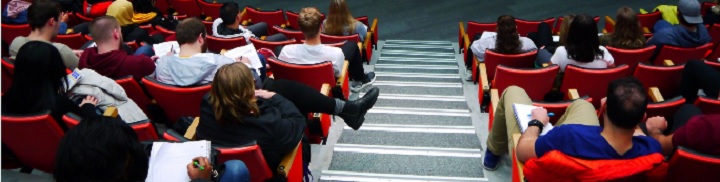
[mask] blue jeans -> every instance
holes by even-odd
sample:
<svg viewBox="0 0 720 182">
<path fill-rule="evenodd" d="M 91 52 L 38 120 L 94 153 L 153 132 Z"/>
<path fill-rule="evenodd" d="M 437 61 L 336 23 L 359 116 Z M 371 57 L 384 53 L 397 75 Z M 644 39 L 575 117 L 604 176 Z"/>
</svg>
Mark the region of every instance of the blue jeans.
<svg viewBox="0 0 720 182">
<path fill-rule="evenodd" d="M 224 163 L 225 167 L 225 171 L 223 175 L 219 178 L 218 182 L 248 182 L 250 178 L 250 174 L 248 169 L 244 162 L 240 160 L 231 160 Z"/>
<path fill-rule="evenodd" d="M 663 29 L 667 28 L 671 28 L 674 26 L 667 21 L 665 20 L 660 20 L 656 22 L 656 23 L 653 27 L 653 33 L 658 32 Z"/>
<path fill-rule="evenodd" d="M 155 53 L 151 45 L 147 44 L 143 46 L 142 46 L 137 49 L 133 55 L 144 55 L 150 57 L 154 56 L 155 54 Z"/>
<path fill-rule="evenodd" d="M 259 58 L 262 65 L 262 66 L 263 67 L 259 68 L 261 81 L 266 79 L 267 77 L 267 70 L 266 65 L 267 67 L 267 61 L 265 56 L 261 54 L 257 54 Z"/>
</svg>

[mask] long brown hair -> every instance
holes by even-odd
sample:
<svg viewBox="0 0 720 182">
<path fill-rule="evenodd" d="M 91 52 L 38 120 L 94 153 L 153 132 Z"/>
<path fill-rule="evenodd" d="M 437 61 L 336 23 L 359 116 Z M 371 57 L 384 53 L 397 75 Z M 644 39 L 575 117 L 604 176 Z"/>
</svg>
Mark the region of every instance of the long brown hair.
<svg viewBox="0 0 720 182">
<path fill-rule="evenodd" d="M 356 25 L 355 21 L 356 21 L 350 12 L 345 1 L 346 0 L 331 0 L 329 8 L 329 13 L 323 28 L 323 33 L 330 35 L 342 35 L 347 30 L 354 31 Z"/>
<path fill-rule="evenodd" d="M 213 108 L 216 119 L 219 123 L 239 122 L 243 123 L 242 118 L 249 115 L 255 116 L 259 115 L 259 110 L 256 102 L 255 93 L 254 78 L 249 68 L 242 63 L 238 62 L 223 66 L 218 70 L 215 76 L 210 93 L 209 101 Z"/>
<path fill-rule="evenodd" d="M 509 15 L 503 15 L 498 18 L 497 23 L 497 37 L 494 51 L 498 53 L 505 54 L 515 54 L 520 53 L 521 44 L 515 21 L 515 18 Z"/>
<path fill-rule="evenodd" d="M 615 31 L 610 35 L 610 39 L 608 43 L 609 46 L 621 48 L 640 48 L 644 47 L 645 43 L 645 38 L 642 32 L 641 27 L 635 12 L 630 8 L 626 6 L 622 6 L 618 11 L 616 17 Z"/>
<path fill-rule="evenodd" d="M 570 25 L 572 22 L 575 16 L 576 15 L 567 15 L 563 17 L 563 21 L 560 27 L 559 34 L 559 45 L 563 46 L 566 44 L 567 40 L 567 36 L 569 31 Z"/>
</svg>

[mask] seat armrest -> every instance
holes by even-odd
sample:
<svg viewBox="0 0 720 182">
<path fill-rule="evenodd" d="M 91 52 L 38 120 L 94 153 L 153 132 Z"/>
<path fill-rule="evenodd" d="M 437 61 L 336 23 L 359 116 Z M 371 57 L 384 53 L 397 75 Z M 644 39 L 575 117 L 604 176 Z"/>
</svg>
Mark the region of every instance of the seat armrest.
<svg viewBox="0 0 720 182">
<path fill-rule="evenodd" d="M 648 90 L 648 94 L 651 98 L 653 102 L 663 102 L 664 100 L 664 99 L 658 87 L 650 87 Z"/>
<path fill-rule="evenodd" d="M 458 24 L 459 26 L 459 39 L 460 43 L 459 41 L 459 46 L 462 46 L 464 45 L 464 38 L 466 34 L 465 27 L 464 29 L 464 24 L 461 20 Z M 463 47 L 461 47 L 462 50 Z"/>
<path fill-rule="evenodd" d="M 346 83 L 344 83 L 346 79 L 349 65 L 349 61 L 347 60 L 345 60 L 342 68 L 340 77 L 337 80 L 337 86 L 341 87 Z"/>
<path fill-rule="evenodd" d="M 245 18 L 247 14 L 247 8 L 244 8 L 242 12 L 241 13 L 240 18 L 241 16 L 241 20 Z M 242 20 L 241 25 L 246 26 L 251 23 L 252 20 L 250 19 L 248 19 L 243 21 Z"/>
<path fill-rule="evenodd" d="M 195 118 L 192 123 L 188 128 L 185 134 L 184 133 L 184 137 L 190 140 L 194 140 L 196 137 L 196 130 L 199 123 L 199 117 L 195 117 Z"/>
<path fill-rule="evenodd" d="M 482 87 L 481 89 L 485 92 L 489 91 L 490 88 L 489 83 L 487 69 L 485 65 L 485 63 L 480 63 L 477 61 L 477 57 L 473 56 L 473 60 L 478 64 L 479 71 L 480 73 L 480 82 Z"/>
<path fill-rule="evenodd" d="M 571 89 L 568 89 L 568 98 L 571 100 L 575 100 L 579 98 L 580 98 L 577 89 L 573 88 L 569 88 Z"/>
<path fill-rule="evenodd" d="M 298 151 L 302 146 L 302 142 L 299 142 L 292 152 L 289 153 L 285 156 L 283 158 L 280 164 L 279 163 L 277 174 L 286 177 L 289 175 L 296 157 L 300 157 L 302 156 L 297 156 L 298 152 Z M 295 169 L 298 170 L 303 170 L 301 169 Z"/>
<path fill-rule="evenodd" d="M 675 65 L 673 61 L 671 60 L 664 60 L 663 63 L 664 66 L 674 66 Z"/>
<path fill-rule="evenodd" d="M 497 109 L 499 102 L 500 97 L 498 89 L 491 89 L 490 91 L 491 99 L 491 103 L 492 111 L 489 112 L 492 112 L 494 114 L 496 109 Z M 488 121 L 491 122 L 493 121 Z"/>
<path fill-rule="evenodd" d="M 111 106 L 107 107 L 107 108 L 103 114 L 103 116 L 108 117 L 117 118 L 118 116 L 118 112 L 117 107 L 114 106 Z"/>
<path fill-rule="evenodd" d="M 643 32 L 643 33 L 647 34 L 652 33 L 649 29 L 648 27 L 644 27 L 642 28 Z"/>
<path fill-rule="evenodd" d="M 512 135 L 513 142 L 512 147 L 513 145 L 513 151 L 514 155 L 510 156 L 512 157 L 512 161 L 514 161 L 513 167 L 518 169 L 514 169 L 512 174 L 515 175 L 514 172 L 517 172 L 518 178 L 516 178 L 520 181 L 525 181 L 523 169 L 524 168 L 524 164 L 520 162 L 517 158 L 517 154 L 516 149 L 517 149 L 517 145 L 521 136 L 521 134 L 517 133 Z M 515 179 L 515 177 L 514 176 L 511 178 Z"/>
</svg>

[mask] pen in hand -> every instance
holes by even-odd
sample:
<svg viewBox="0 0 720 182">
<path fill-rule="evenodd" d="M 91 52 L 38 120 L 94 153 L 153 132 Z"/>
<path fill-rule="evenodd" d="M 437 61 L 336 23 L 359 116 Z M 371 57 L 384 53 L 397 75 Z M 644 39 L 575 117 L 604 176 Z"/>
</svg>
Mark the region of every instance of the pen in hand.
<svg viewBox="0 0 720 182">
<path fill-rule="evenodd" d="M 200 165 L 197 161 L 194 161 L 195 168 L 196 167 L 200 169 L 200 170 L 204 170 L 204 167 Z"/>
<path fill-rule="evenodd" d="M 555 114 L 551 112 L 549 112 L 548 115 L 549 117 L 553 117 Z M 528 117 L 531 117 L 532 115 L 533 114 L 528 114 Z"/>
</svg>

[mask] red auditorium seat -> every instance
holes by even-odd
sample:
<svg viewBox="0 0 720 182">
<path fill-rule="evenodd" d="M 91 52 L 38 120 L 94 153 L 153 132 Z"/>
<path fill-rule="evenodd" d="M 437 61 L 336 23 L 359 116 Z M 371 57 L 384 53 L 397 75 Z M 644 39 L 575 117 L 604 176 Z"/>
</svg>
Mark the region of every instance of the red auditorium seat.
<svg viewBox="0 0 720 182">
<path fill-rule="evenodd" d="M 665 180 L 670 181 L 713 181 L 720 178 L 720 157 L 703 154 L 688 148 L 681 146 L 679 146 L 670 160 L 668 172 Z"/>
<path fill-rule="evenodd" d="M 558 17 L 557 21 L 554 26 L 552 32 L 553 30 L 553 34 L 558 35 L 560 30 L 561 24 L 562 26 L 563 20 L 564 19 L 561 15 L 561 17 Z M 599 23 L 600 17 L 598 16 L 593 17 L 593 21 L 594 20 L 596 24 Z M 612 29 L 608 29 L 609 32 L 612 32 L 609 30 L 614 30 L 614 27 L 610 28 Z M 606 22 L 606 26 L 605 28 L 607 29 L 608 24 Z M 552 24 L 549 25 L 552 27 Z"/>
<path fill-rule="evenodd" d="M 536 102 L 533 102 L 533 106 L 543 107 L 543 108 L 547 109 L 548 113 L 552 113 L 555 115 L 552 117 L 550 117 L 550 123 L 554 125 L 555 125 L 560 118 L 564 115 L 567 109 L 574 101 L 575 100 L 566 100 L 568 101 L 552 102 L 544 102 L 540 101 Z M 587 97 L 579 98 L 585 100 L 592 103 L 592 98 L 585 96 Z"/>
<path fill-rule="evenodd" d="M 704 61 L 706 64 L 714 68 L 719 71 L 720 71 L 720 62 L 716 61 Z"/>
<path fill-rule="evenodd" d="M 298 30 L 300 29 L 298 24 L 299 14 L 288 10 L 287 12 L 286 10 L 287 19 L 287 23 L 291 29 Z M 321 14 L 321 22 L 325 20 L 325 15 L 323 14 Z"/>
<path fill-rule="evenodd" d="M 147 113 L 147 106 L 151 104 L 151 100 L 147 95 L 140 84 L 131 76 L 127 76 L 127 77 L 119 79 L 116 79 L 115 82 L 119 84 L 125 91 L 126 95 L 136 103 L 141 109 Z"/>
<path fill-rule="evenodd" d="M 169 0 L 169 2 L 172 6 L 177 12 L 178 14 L 182 15 L 186 15 L 189 17 L 196 17 L 201 16 L 202 12 L 198 4 L 197 0 Z"/>
<path fill-rule="evenodd" d="M 3 24 L 5 23 L 1 24 L 2 32 L 2 41 L 5 41 L 9 46 L 15 38 L 21 36 L 27 36 L 31 33 L 31 29 L 28 24 L 17 25 Z"/>
<path fill-rule="evenodd" d="M 266 48 L 270 50 L 275 50 L 276 47 L 281 46 L 297 43 L 295 39 L 285 40 L 287 41 L 273 42 L 261 40 L 257 38 L 251 38 L 250 40 L 253 44 L 256 50 L 258 50 L 262 48 Z"/>
<path fill-rule="evenodd" d="M 242 46 L 247 45 L 245 38 L 241 36 L 236 38 L 220 38 L 208 35 L 206 38 L 208 50 L 211 52 L 219 53 L 221 50 L 226 49 L 224 50 L 229 50 Z"/>
<path fill-rule="evenodd" d="M 657 56 L 653 62 L 653 64 L 658 65 L 662 65 L 664 60 L 672 60 L 676 64 L 681 64 L 685 63 L 690 60 L 699 60 L 705 57 L 708 51 L 712 49 L 713 43 L 709 43 L 698 47 L 690 48 L 684 48 L 667 45 L 662 46 L 660 52 Z"/>
<path fill-rule="evenodd" d="M 65 133 L 54 119 L 49 114 L 49 110 L 42 114 L 26 116 L 14 116 L 2 115 L 2 143 L 8 147 L 19 161 L 25 166 L 41 170 L 51 174 L 54 170 L 55 155 L 60 141 Z"/>
<path fill-rule="evenodd" d="M 334 47 L 338 47 L 339 48 L 347 42 L 348 41 L 341 41 L 343 42 L 331 43 L 322 44 L 325 45 Z M 301 42 L 304 43 L 304 42 L 305 41 Z"/>
<path fill-rule="evenodd" d="M 80 23 L 85 22 L 89 22 L 93 20 L 95 18 L 90 17 L 78 12 L 74 13 L 75 16 Z"/>
<path fill-rule="evenodd" d="M 637 78 L 644 86 L 646 91 L 651 87 L 658 87 L 662 94 L 663 98 L 672 98 L 679 95 L 679 90 L 683 69 L 684 71 L 684 65 L 666 66 L 656 66 L 640 63 L 634 72 L 633 76 Z"/>
<path fill-rule="evenodd" d="M 713 114 L 719 114 L 720 112 L 720 101 L 716 98 L 711 98 L 703 96 L 699 96 L 695 102 L 694 104 L 699 107 L 702 111 L 703 113 L 708 114 L 712 113 Z"/>
<path fill-rule="evenodd" d="M 303 40 L 305 40 L 305 38 L 301 31 L 297 30 L 290 30 L 282 28 L 278 26 L 274 26 L 272 27 L 275 32 L 280 33 L 284 35 L 289 39 L 295 39 L 296 43 L 302 43 Z"/>
<path fill-rule="evenodd" d="M 708 30 L 710 35 L 712 39 L 713 44 L 715 45 L 719 45 L 720 43 L 720 24 L 713 24 Z"/>
<path fill-rule="evenodd" d="M 151 34 L 155 32 L 155 31 L 154 27 L 150 24 L 145 24 L 147 25 L 139 25 L 140 28 L 146 31 L 146 33 Z"/>
<path fill-rule="evenodd" d="M 66 45 L 72 49 L 80 49 L 86 41 L 84 37 L 79 33 L 76 33 L 72 34 L 67 34 L 65 35 L 59 34 L 51 41 L 61 43 Z"/>
<path fill-rule="evenodd" d="M 264 22 L 268 24 L 268 28 L 276 25 L 282 27 L 287 26 L 286 24 L 287 22 L 283 13 L 283 10 L 279 9 L 274 11 L 261 11 L 255 8 L 248 6 L 246 8 L 246 12 L 247 18 L 249 18 L 251 23 L 253 23 Z M 274 34 L 274 32 L 269 32 L 270 34 Z"/>
<path fill-rule="evenodd" d="M 614 27 L 616 23 L 610 16 L 605 16 L 605 24 L 604 26 L 603 33 L 610 33 L 614 32 Z M 559 25 L 562 22 L 558 22 Z"/>
<path fill-rule="evenodd" d="M 684 98 L 680 97 L 674 97 L 670 99 L 662 101 L 663 102 L 652 102 L 648 103 L 646 112 L 647 118 L 657 116 L 661 116 L 667 118 L 673 118 L 673 117 L 676 112 L 686 101 Z"/>
<path fill-rule="evenodd" d="M 493 81 L 492 87 L 498 90 L 498 94 L 502 94 L 506 88 L 513 85 L 518 86 L 526 90 L 526 92 L 531 99 L 537 101 L 542 100 L 545 94 L 551 91 L 554 82 L 559 71 L 559 66 L 555 65 L 542 68 L 515 68 L 509 67 L 503 64 L 497 66 L 495 74 L 495 78 Z"/>
<path fill-rule="evenodd" d="M 206 2 L 203 0 L 197 0 L 198 4 L 199 4 L 200 8 L 205 15 L 212 18 L 212 20 L 219 18 L 220 14 L 220 9 L 223 4 L 221 3 L 210 3 Z"/>
<path fill-rule="evenodd" d="M 166 29 L 161 26 L 156 26 L 155 28 L 157 32 L 159 32 L 164 38 L 165 36 L 166 41 L 171 41 L 167 39 L 173 36 L 174 38 L 176 33 L 177 32 Z"/>
<path fill-rule="evenodd" d="M 331 44 L 348 41 L 354 41 L 362 44 L 360 47 L 360 51 L 361 51 L 363 55 L 363 59 L 365 60 L 367 64 L 369 64 L 371 56 L 372 56 L 372 49 L 371 40 L 366 38 L 365 42 L 360 42 L 360 38 L 359 34 L 355 34 L 347 36 L 337 36 L 329 35 L 321 33 L 320 36 L 321 42 L 324 44 Z M 367 35 L 371 35 L 371 31 L 370 33 L 369 31 Z"/>
<path fill-rule="evenodd" d="M 471 21 L 470 20 L 467 24 L 467 33 L 472 42 L 472 38 L 477 34 L 480 34 L 486 31 L 492 32 L 496 32 L 497 30 L 497 24 L 496 22 L 488 23 L 483 23 Z"/>
<path fill-rule="evenodd" d="M 140 141 L 154 141 L 160 139 L 158 135 L 157 131 L 154 126 L 150 121 L 147 120 L 128 124 L 134 130 Z M 63 122 L 67 125 L 69 129 L 77 126 L 82 119 L 78 116 L 71 113 L 63 116 Z"/>
<path fill-rule="evenodd" d="M 593 100 L 593 104 L 595 108 L 599 108 L 601 98 L 607 97 L 606 91 L 610 82 L 619 78 L 630 75 L 629 66 L 625 65 L 622 65 L 615 68 L 599 69 L 582 68 L 574 65 L 567 65 L 563 78 L 562 84 L 560 88 L 561 92 L 567 93 L 569 89 L 577 89 L 579 96 L 589 95 Z"/>
<path fill-rule="evenodd" d="M 213 21 L 205 21 L 203 20 L 202 22 L 204 25 L 208 34 L 213 34 L 212 31 L 213 33 L 213 29 L 212 24 L 213 26 Z"/>
<path fill-rule="evenodd" d="M 1 73 L 2 85 L 2 93 L 4 93 L 8 91 L 12 84 L 14 75 L 14 65 L 6 60 L 10 58 L 2 58 L 2 69 Z"/>
<path fill-rule="evenodd" d="M 518 18 L 516 18 L 515 23 L 516 21 L 517 30 L 521 37 L 522 36 L 526 36 L 531 32 L 537 32 L 537 28 L 540 23 L 544 22 L 553 27 L 555 22 L 555 19 L 556 18 L 552 17 L 544 20 L 534 21 L 523 20 Z"/>
<path fill-rule="evenodd" d="M 163 84 L 150 77 L 144 77 L 142 82 L 158 104 L 165 112 L 170 122 L 174 123 L 182 116 L 187 116 L 194 117 L 200 115 L 200 104 L 203 96 L 209 92 L 211 85 L 209 84 L 192 87 L 180 87 Z"/>
<path fill-rule="evenodd" d="M 639 63 L 648 63 L 648 62 L 654 53 L 656 46 L 652 45 L 654 46 L 649 46 L 644 48 L 638 49 L 625 49 L 617 48 L 609 46 L 605 46 L 614 59 L 616 65 L 626 64 L 630 67 L 630 71 L 633 72 L 636 68 Z"/>
<path fill-rule="evenodd" d="M 637 14 L 637 18 L 642 28 L 646 28 L 651 32 L 644 32 L 647 33 L 653 32 L 653 28 L 656 22 L 660 20 L 662 17 L 662 15 L 660 11 L 654 11 L 656 12 L 652 12 L 645 14 Z"/>
<path fill-rule="evenodd" d="M 708 2 L 703 2 L 701 6 L 701 15 L 704 17 L 706 14 L 708 9 L 709 9 L 713 6 L 717 5 L 716 3 Z"/>
<path fill-rule="evenodd" d="M 534 68 L 534 61 L 538 51 L 532 51 L 527 53 L 517 54 L 500 54 L 490 50 L 486 50 L 485 59 L 485 63 L 487 71 L 487 77 L 488 81 L 493 80 L 495 75 L 495 70 L 498 65 L 503 65 L 514 68 Z M 473 78 L 475 79 L 479 78 L 477 77 L 478 71 L 477 64 L 473 64 Z"/>
<path fill-rule="evenodd" d="M 170 8 L 171 7 L 169 1 L 167 0 L 155 0 L 155 6 L 159 11 L 163 13 L 163 15 L 167 15 L 168 13 L 168 8 Z"/>
</svg>

